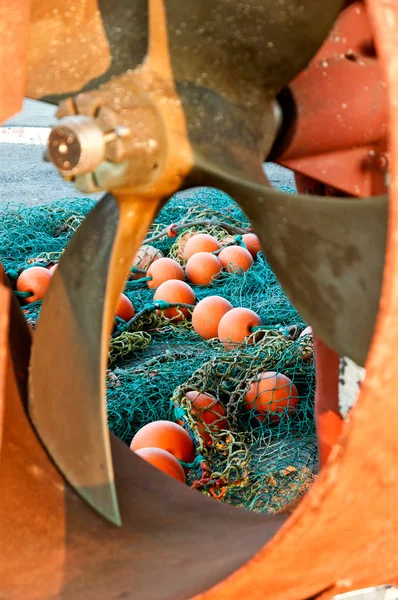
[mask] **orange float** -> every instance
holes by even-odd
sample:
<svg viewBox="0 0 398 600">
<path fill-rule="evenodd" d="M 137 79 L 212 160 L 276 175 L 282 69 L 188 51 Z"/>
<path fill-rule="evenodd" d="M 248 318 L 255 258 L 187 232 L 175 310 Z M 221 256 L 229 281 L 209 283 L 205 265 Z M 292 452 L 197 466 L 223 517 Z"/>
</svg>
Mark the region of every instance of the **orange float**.
<svg viewBox="0 0 398 600">
<path fill-rule="evenodd" d="M 216 338 L 218 334 L 218 326 L 223 316 L 229 311 L 233 309 L 232 304 L 227 300 L 219 296 L 210 296 L 200 301 L 196 306 L 192 314 L 192 324 L 196 333 L 206 340 Z"/>
<path fill-rule="evenodd" d="M 196 300 L 195 294 L 190 286 L 183 281 L 175 280 L 171 280 L 163 283 L 158 287 L 154 295 L 154 302 L 161 300 L 171 303 L 195 304 Z M 166 318 L 173 319 L 176 321 L 180 321 L 189 314 L 188 309 L 184 308 L 170 308 L 163 311 L 157 311 L 159 315 L 162 312 Z"/>
<path fill-rule="evenodd" d="M 254 259 L 257 255 L 262 249 L 260 241 L 257 235 L 253 233 L 247 233 L 242 236 L 242 241 L 243 241 L 245 245 L 247 250 L 248 250 Z"/>
<path fill-rule="evenodd" d="M 262 319 L 253 311 L 246 308 L 234 308 L 226 313 L 221 319 L 218 328 L 218 337 L 226 349 L 230 350 L 235 346 L 241 344 L 252 333 L 251 328 L 263 325 L 262 324 Z M 253 343 L 251 339 L 249 343 Z"/>
<path fill-rule="evenodd" d="M 147 245 L 142 245 L 137 252 L 137 253 L 132 262 L 132 267 L 146 272 L 149 268 L 153 262 L 163 257 L 162 252 L 153 246 Z M 141 273 L 131 273 L 130 277 L 133 279 L 139 279 L 145 277 L 145 274 Z"/>
<path fill-rule="evenodd" d="M 132 440 L 130 447 L 132 450 L 137 451 L 144 448 L 151 447 L 159 448 L 168 452 L 173 455 L 176 459 L 189 463 L 194 460 L 195 450 L 193 442 L 187 431 L 177 424 L 173 422 L 164 420 L 160 420 L 149 423 L 141 428 L 135 435 Z"/>
<path fill-rule="evenodd" d="M 116 310 L 116 316 L 122 319 L 126 322 L 133 318 L 135 312 L 134 307 L 131 301 L 123 292 L 120 296 Z"/>
<path fill-rule="evenodd" d="M 223 267 L 225 267 L 228 272 L 234 273 L 241 271 L 245 272 L 252 266 L 253 262 L 253 258 L 249 251 L 244 248 L 240 246 L 228 246 L 222 250 L 218 256 L 219 260 Z"/>
<path fill-rule="evenodd" d="M 177 241 L 177 251 L 176 253 L 178 260 L 183 261 L 185 260 L 184 252 L 186 244 L 187 244 L 188 240 L 199 234 L 196 232 L 185 232 Z"/>
<path fill-rule="evenodd" d="M 283 374 L 270 371 L 261 373 L 258 379 L 252 383 L 245 395 L 245 401 L 244 405 L 247 411 L 255 411 L 258 419 L 262 422 L 267 414 L 274 420 L 275 418 L 279 421 L 281 413 L 292 412 L 297 406 L 299 402 L 299 397 L 297 389 L 295 385 L 290 378 Z"/>
<path fill-rule="evenodd" d="M 185 277 L 183 268 L 174 260 L 170 258 L 160 258 L 153 262 L 147 271 L 147 276 L 153 279 L 147 281 L 147 284 L 150 289 L 156 288 L 166 281 L 173 280 L 179 280 L 184 281 Z"/>
<path fill-rule="evenodd" d="M 190 257 L 199 252 L 213 252 L 221 248 L 220 242 L 213 236 L 208 234 L 197 234 L 189 239 L 186 243 L 184 250 L 184 256 L 187 261 Z"/>
<path fill-rule="evenodd" d="M 213 254 L 206 252 L 198 252 L 191 256 L 188 260 L 185 268 L 186 276 L 191 283 L 198 285 L 210 285 L 213 279 L 217 277 L 221 271 L 222 265 L 218 258 Z"/>
<path fill-rule="evenodd" d="M 23 303 L 29 304 L 43 299 L 45 295 L 52 276 L 48 269 L 38 266 L 36 267 L 32 267 L 25 270 L 18 276 L 16 287 L 19 292 L 32 292 L 31 296 L 27 298 L 23 298 Z"/>
<path fill-rule="evenodd" d="M 182 467 L 176 458 L 168 452 L 159 448 L 149 447 L 135 451 L 137 455 L 153 466 L 162 471 L 166 474 L 183 483 L 186 483 L 186 479 L 184 471 Z"/>
<path fill-rule="evenodd" d="M 226 413 L 223 405 L 212 395 L 195 391 L 188 391 L 185 395 L 191 403 L 191 412 L 195 417 L 197 421 L 197 428 L 205 444 L 208 445 L 212 444 L 211 433 L 216 433 L 223 429 L 225 429 L 227 425 L 226 418 Z"/>
</svg>

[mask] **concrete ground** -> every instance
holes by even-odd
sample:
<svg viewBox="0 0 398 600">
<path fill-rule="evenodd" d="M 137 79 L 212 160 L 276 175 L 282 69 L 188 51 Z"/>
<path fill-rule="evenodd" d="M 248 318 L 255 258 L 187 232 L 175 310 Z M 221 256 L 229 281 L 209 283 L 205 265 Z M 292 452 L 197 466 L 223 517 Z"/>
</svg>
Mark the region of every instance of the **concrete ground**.
<svg viewBox="0 0 398 600">
<path fill-rule="evenodd" d="M 70 196 L 78 198 L 88 196 L 75 189 L 73 185 L 64 181 L 51 164 L 43 160 L 44 147 L 37 145 L 25 145 L 21 143 L 0 143 L 0 203 L 14 202 L 34 205 L 46 203 Z M 54 124 L 56 107 L 38 101 L 26 100 L 22 111 L 4 124 L 5 126 L 16 127 L 50 127 Z M 294 187 L 293 173 L 275 164 L 268 163 L 265 168 L 268 177 L 273 185 L 283 185 Z"/>
</svg>

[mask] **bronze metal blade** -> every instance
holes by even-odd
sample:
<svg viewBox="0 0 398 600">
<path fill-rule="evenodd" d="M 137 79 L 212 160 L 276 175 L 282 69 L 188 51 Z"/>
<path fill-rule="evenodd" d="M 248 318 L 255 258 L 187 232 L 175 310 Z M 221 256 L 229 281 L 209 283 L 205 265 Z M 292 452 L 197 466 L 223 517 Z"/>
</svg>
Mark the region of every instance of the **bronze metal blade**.
<svg viewBox="0 0 398 600">
<path fill-rule="evenodd" d="M 161 102 L 159 108 L 170 145 L 161 156 L 153 156 L 148 165 L 141 166 L 141 171 L 149 174 L 142 181 L 139 193 L 135 193 L 127 184 L 115 193 L 115 199 L 107 194 L 83 222 L 63 255 L 44 302 L 33 345 L 30 372 L 29 412 L 39 435 L 54 461 L 70 484 L 103 516 L 117 524 L 120 520 L 115 488 L 107 422 L 105 378 L 110 340 L 118 298 L 123 289 L 134 257 L 163 199 L 171 195 L 192 167 L 190 147 L 187 138 L 184 116 L 173 86 L 167 52 L 167 34 L 162 3 L 152 0 L 149 20 L 150 44 L 148 59 L 137 76 L 154 83 L 148 92 L 155 103 L 159 94 L 158 77 L 167 82 L 170 103 Z M 54 359 L 57 363 L 54 371 Z"/>
<path fill-rule="evenodd" d="M 316 334 L 327 344 L 339 353 L 353 359 L 358 365 L 364 365 L 372 337 L 379 306 L 385 255 L 387 228 L 388 197 L 356 198 L 338 198 L 288 194 L 238 176 L 234 173 L 214 169 L 204 174 L 201 183 L 218 187 L 231 195 L 241 206 L 251 221 L 260 238 L 266 256 L 285 291 L 305 320 L 311 324 Z"/>
<path fill-rule="evenodd" d="M 43 303 L 42 312 L 32 347 L 30 370 L 29 412 L 36 431 L 56 464 L 69 482 L 88 503 L 108 519 L 117 524 L 121 524 L 114 483 L 113 468 L 111 459 L 105 407 L 97 399 L 102 398 L 105 385 L 100 354 L 103 332 L 102 326 L 107 278 L 101 275 L 108 270 L 118 223 L 118 206 L 112 195 L 105 195 L 77 231 L 64 253 Z"/>
<path fill-rule="evenodd" d="M 79 91 L 87 82 L 102 75 L 110 66 L 110 51 L 97 0 L 88 0 L 77 2 L 72 7 L 69 0 L 32 0 L 30 23 L 30 31 L 26 96 L 37 99 L 51 94 L 70 93 Z"/>
</svg>

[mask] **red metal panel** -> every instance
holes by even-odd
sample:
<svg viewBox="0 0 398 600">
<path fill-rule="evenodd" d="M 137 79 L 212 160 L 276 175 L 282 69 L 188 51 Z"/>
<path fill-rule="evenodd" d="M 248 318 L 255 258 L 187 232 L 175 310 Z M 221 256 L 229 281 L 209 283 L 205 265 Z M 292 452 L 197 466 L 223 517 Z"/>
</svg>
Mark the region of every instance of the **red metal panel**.
<svg viewBox="0 0 398 600">
<path fill-rule="evenodd" d="M 331 33 L 314 58 L 313 63 L 319 62 L 324 59 L 335 57 L 340 57 L 342 54 L 347 55 L 354 54 L 360 56 L 368 56 L 373 54 L 373 35 L 369 19 L 367 8 L 363 2 L 355 1 L 345 8 L 340 15 Z"/>
<path fill-rule="evenodd" d="M 386 193 L 387 170 L 383 164 L 388 159 L 385 152 L 386 144 L 382 142 L 379 146 L 366 146 L 311 156 L 306 156 L 290 160 L 278 162 L 298 173 L 334 187 L 348 195 L 360 197 L 366 197 Z"/>
<path fill-rule="evenodd" d="M 374 59 L 363 58 L 353 61 L 343 57 L 322 60 L 319 64 L 312 62 L 310 67 L 299 75 L 289 87 L 297 112 L 292 135 L 279 158 L 281 162 L 301 157 L 333 152 L 360 146 L 368 146 L 378 143 L 386 137 L 388 116 L 387 91 L 379 63 Z"/>
</svg>

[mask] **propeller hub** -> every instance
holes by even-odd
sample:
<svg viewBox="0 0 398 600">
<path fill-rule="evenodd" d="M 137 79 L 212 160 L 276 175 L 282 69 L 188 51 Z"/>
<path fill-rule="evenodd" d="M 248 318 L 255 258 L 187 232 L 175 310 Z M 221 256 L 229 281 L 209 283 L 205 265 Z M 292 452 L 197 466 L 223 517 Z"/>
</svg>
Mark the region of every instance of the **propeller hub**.
<svg viewBox="0 0 398 600">
<path fill-rule="evenodd" d="M 95 170 L 100 163 L 104 161 L 106 152 L 106 143 L 115 137 L 117 133 L 105 134 L 101 129 L 93 118 L 83 115 L 76 115 L 60 119 L 58 124 L 54 126 L 50 134 L 48 144 L 48 152 L 51 160 L 63 176 L 72 176 L 81 175 Z"/>
</svg>

